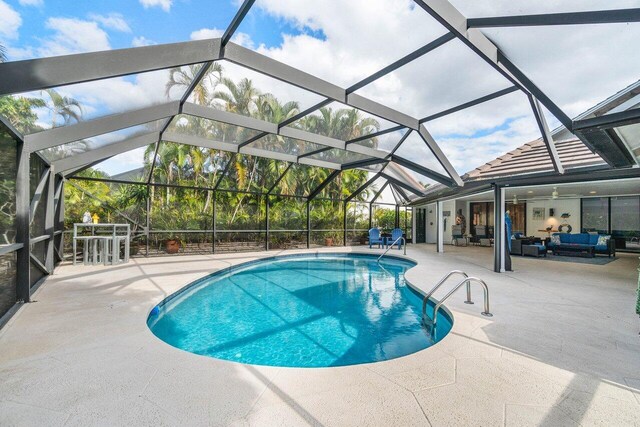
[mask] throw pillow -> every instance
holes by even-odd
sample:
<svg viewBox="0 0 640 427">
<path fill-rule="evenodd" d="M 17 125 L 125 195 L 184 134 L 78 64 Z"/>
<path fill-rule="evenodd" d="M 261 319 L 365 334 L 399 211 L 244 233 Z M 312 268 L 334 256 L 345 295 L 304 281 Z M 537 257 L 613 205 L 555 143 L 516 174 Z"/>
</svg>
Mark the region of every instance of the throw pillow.
<svg viewBox="0 0 640 427">
<path fill-rule="evenodd" d="M 550 242 L 555 245 L 559 245 L 561 244 L 560 237 L 559 235 L 555 234 L 551 236 L 551 238 Z"/>
<path fill-rule="evenodd" d="M 610 236 L 608 235 L 600 235 L 598 238 L 597 246 L 607 246 L 610 239 Z"/>
</svg>

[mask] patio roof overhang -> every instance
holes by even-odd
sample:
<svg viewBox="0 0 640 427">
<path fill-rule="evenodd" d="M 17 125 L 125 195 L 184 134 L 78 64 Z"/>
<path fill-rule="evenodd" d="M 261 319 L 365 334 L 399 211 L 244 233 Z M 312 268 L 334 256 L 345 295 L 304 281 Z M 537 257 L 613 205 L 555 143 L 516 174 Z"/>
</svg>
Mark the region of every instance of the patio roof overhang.
<svg viewBox="0 0 640 427">
<path fill-rule="evenodd" d="M 551 172 L 533 173 L 524 175 L 483 180 L 466 182 L 464 187 L 458 188 L 442 188 L 438 191 L 431 193 L 420 199 L 412 201 L 411 206 L 420 206 L 438 201 L 452 199 L 489 191 L 496 186 L 501 187 L 515 187 L 572 183 L 602 181 L 632 178 L 640 178 L 640 168 L 611 169 L 605 166 L 592 166 L 569 171 L 564 174 L 560 175 Z"/>
<path fill-rule="evenodd" d="M 539 26 L 626 23 L 640 21 L 640 9 L 480 18 L 468 19 L 446 0 L 415 0 L 415 4 L 436 20 L 447 31 L 439 37 L 346 88 L 332 83 L 230 41 L 255 1 L 245 0 L 221 38 L 11 62 L 0 64 L 0 95 L 9 95 L 190 65 L 201 64 L 200 69 L 180 99 L 21 136 L 26 153 L 34 153 L 127 128 L 148 125 L 147 132 L 79 153 L 74 153 L 52 162 L 54 172 L 69 176 L 104 159 L 147 145 L 166 141 L 326 168 L 337 171 L 379 164 L 383 169 L 372 170 L 375 177 L 385 179 L 406 202 L 409 197 L 405 190 L 418 197 L 424 196 L 424 187 L 407 172 L 453 187 L 473 187 L 477 184 L 464 183 L 428 129 L 430 121 L 518 91 L 526 96 L 553 165 L 555 179 L 561 180 L 565 171 L 550 133 L 543 109 L 547 110 L 588 147 L 599 154 L 612 169 L 637 165 L 637 154 L 614 130 L 618 127 L 640 123 L 640 116 L 634 112 L 574 121 L 511 60 L 481 29 L 490 27 Z M 509 82 L 510 86 L 422 118 L 417 118 L 356 93 L 360 89 L 454 40 L 460 41 Z M 325 98 L 314 105 L 285 120 L 274 123 L 190 102 L 193 93 L 215 61 L 227 61 Z M 295 126 L 295 121 L 332 102 L 338 102 L 393 123 L 392 128 L 346 141 L 306 131 Z M 197 117 L 258 132 L 246 141 L 218 141 L 198 135 L 179 134 L 170 128 L 178 117 Z M 436 161 L 441 170 L 422 165 L 420 159 L 407 159 L 395 153 L 411 133 L 418 135 Z M 269 135 L 313 144 L 322 148 L 310 152 L 279 152 L 253 145 L 256 141 Z M 392 131 L 406 131 L 392 150 L 384 151 L 357 143 L 367 138 L 373 138 Z M 329 150 L 360 155 L 358 160 L 337 162 L 321 157 Z M 383 168 L 388 165 L 402 172 L 395 175 Z M 571 173 L 572 180 L 581 175 Z M 622 174 L 636 174 L 624 170 Z"/>
</svg>

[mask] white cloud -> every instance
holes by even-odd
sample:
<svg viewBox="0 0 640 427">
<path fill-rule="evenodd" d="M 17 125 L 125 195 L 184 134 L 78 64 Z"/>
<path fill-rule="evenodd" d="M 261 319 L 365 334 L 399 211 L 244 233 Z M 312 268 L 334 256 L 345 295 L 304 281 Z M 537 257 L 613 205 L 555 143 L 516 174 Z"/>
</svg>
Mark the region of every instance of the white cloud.
<svg viewBox="0 0 640 427">
<path fill-rule="evenodd" d="M 38 49 L 39 56 L 53 56 L 84 52 L 94 51 L 109 50 L 110 46 L 107 33 L 99 27 L 96 22 L 69 18 L 61 18 L 57 17 L 47 19 L 45 26 L 55 32 L 50 38 L 43 40 L 41 45 Z"/>
<path fill-rule="evenodd" d="M 293 34 L 282 25 L 282 42 L 275 46 L 257 46 L 259 52 L 344 87 L 352 84 L 444 34 L 444 28 L 410 0 L 317 0 L 300 7 L 298 0 L 263 0 L 254 6 L 279 21 L 296 27 L 302 34 Z M 640 24 L 617 24 L 484 30 L 530 78 L 572 117 L 637 80 L 640 58 L 633 49 L 640 36 Z M 509 82 L 456 39 L 357 92 L 418 118 L 435 113 L 510 86 Z M 529 106 L 522 94 L 512 94 L 486 104 L 485 109 L 469 109 L 427 125 L 459 171 L 464 172 L 540 136 Z M 539 2 L 500 0 L 488 3 L 475 0 L 453 0 L 454 5 L 469 16 L 496 16 L 513 14 L 602 9 L 601 0 L 586 0 L 580 3 L 559 1 Z M 632 7 L 638 0 L 617 0 L 612 8 Z M 551 124 L 558 122 L 551 117 L 547 117 Z"/>
<path fill-rule="evenodd" d="M 107 15 L 89 14 L 90 19 L 99 23 L 105 28 L 114 30 L 122 32 L 131 32 L 131 29 L 126 21 L 122 15 L 118 13 L 110 13 Z"/>
<path fill-rule="evenodd" d="M 216 28 L 203 28 L 192 32 L 190 35 L 191 40 L 199 40 L 215 38 L 219 38 L 223 36 L 224 30 Z M 231 40 L 235 43 L 248 48 L 254 48 L 254 43 L 250 36 L 246 33 L 242 32 L 236 32 Z"/>
<path fill-rule="evenodd" d="M 143 36 L 134 37 L 132 41 L 132 46 L 135 47 L 147 46 L 151 45 L 156 44 L 156 42 L 152 40 L 148 39 Z"/>
<path fill-rule="evenodd" d="M 171 7 L 173 3 L 173 0 L 139 0 L 145 9 L 153 7 L 159 7 L 165 11 L 165 12 L 169 12 Z"/>
<path fill-rule="evenodd" d="M 191 40 L 199 40 L 222 37 L 225 31 L 220 29 L 214 28 L 203 28 L 199 30 L 193 31 L 190 35 Z"/>
<path fill-rule="evenodd" d="M 95 167 L 112 175 L 113 175 L 130 171 L 143 167 L 144 163 L 144 158 L 146 147 L 139 148 L 122 153 L 104 161 Z"/>
<path fill-rule="evenodd" d="M 40 7 L 44 5 L 44 1 L 42 0 L 19 0 L 19 4 L 22 6 L 31 6 Z"/>
<path fill-rule="evenodd" d="M 22 19 L 19 13 L 13 9 L 10 5 L 1 0 L 0 1 L 0 36 L 9 39 L 16 39 L 18 36 L 18 31 L 22 23 Z"/>
</svg>

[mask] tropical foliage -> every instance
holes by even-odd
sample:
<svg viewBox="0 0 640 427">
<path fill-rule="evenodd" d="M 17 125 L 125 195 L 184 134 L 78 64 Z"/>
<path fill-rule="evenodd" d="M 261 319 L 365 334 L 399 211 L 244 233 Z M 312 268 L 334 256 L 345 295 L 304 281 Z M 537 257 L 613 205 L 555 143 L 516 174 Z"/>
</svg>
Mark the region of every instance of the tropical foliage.
<svg viewBox="0 0 640 427">
<path fill-rule="evenodd" d="M 263 230 L 267 210 L 264 194 L 269 191 L 269 220 L 273 230 L 300 230 L 306 228 L 306 198 L 334 172 L 328 169 L 284 162 L 261 157 L 162 141 L 146 148 L 143 164 L 137 176 L 150 178 L 151 185 L 106 183 L 98 180 L 113 178 L 91 167 L 79 173 L 88 180 L 73 180 L 74 185 L 65 186 L 66 218 L 67 226 L 79 221 L 85 211 L 96 213 L 105 220 L 131 222 L 140 227 L 146 225 L 147 197 L 152 230 L 211 230 L 214 208 L 217 230 Z M 222 66 L 215 63 L 192 92 L 189 101 L 274 123 L 280 123 L 300 113 L 300 104 L 292 100 L 279 100 L 272 94 L 262 91 L 249 79 L 235 80 L 226 74 Z M 181 114 L 173 120 L 167 131 L 186 134 L 228 144 L 238 144 L 251 140 L 248 147 L 338 163 L 359 160 L 362 156 L 276 135 L 258 135 L 257 131 Z M 76 100 L 54 90 L 45 90 L 36 97 L 0 97 L 0 114 L 6 117 L 21 131 L 27 133 L 38 131 L 43 127 L 67 125 L 82 120 L 83 106 Z M 362 185 L 369 178 L 366 171 L 353 169 L 340 172 L 317 196 L 311 207 L 311 220 L 313 229 L 336 230 L 343 228 L 343 199 Z M 377 121 L 349 108 L 323 108 L 294 122 L 290 126 L 330 137 L 346 140 L 376 132 L 380 128 Z M 166 90 L 167 96 L 174 89 L 187 90 L 200 71 L 200 65 L 170 69 Z M 49 158 L 60 158 L 86 149 L 87 143 L 82 141 L 49 150 L 45 155 Z M 359 222 L 352 213 L 348 220 L 354 226 L 368 223 L 368 219 Z M 355 200 L 363 200 L 372 189 L 368 189 Z M 336 240 L 341 239 L 341 233 L 327 231 L 322 233 L 333 233 Z M 50 122 L 41 122 L 45 111 Z M 377 140 L 371 139 L 368 144 L 375 147 Z"/>
</svg>

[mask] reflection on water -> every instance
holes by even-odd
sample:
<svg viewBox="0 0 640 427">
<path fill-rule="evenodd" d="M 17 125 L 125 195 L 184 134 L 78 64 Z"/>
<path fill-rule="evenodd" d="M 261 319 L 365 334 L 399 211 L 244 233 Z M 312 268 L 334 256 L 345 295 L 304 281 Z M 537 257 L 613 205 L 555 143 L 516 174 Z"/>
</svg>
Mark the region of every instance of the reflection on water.
<svg viewBox="0 0 640 427">
<path fill-rule="evenodd" d="M 415 264 L 390 258 L 382 263 L 384 268 L 377 264 L 374 257 L 356 256 L 325 256 L 319 257 L 295 257 L 266 261 L 240 268 L 227 274 L 211 277 L 161 308 L 157 314 L 150 316 L 149 323 L 154 333 L 169 344 L 194 353 L 246 363 L 266 365 L 312 367 L 348 365 L 390 359 L 412 353 L 431 345 L 447 334 L 452 324 L 444 315 L 439 317 L 437 335 L 432 337 L 421 325 L 421 299 L 404 283 L 404 272 Z"/>
</svg>

